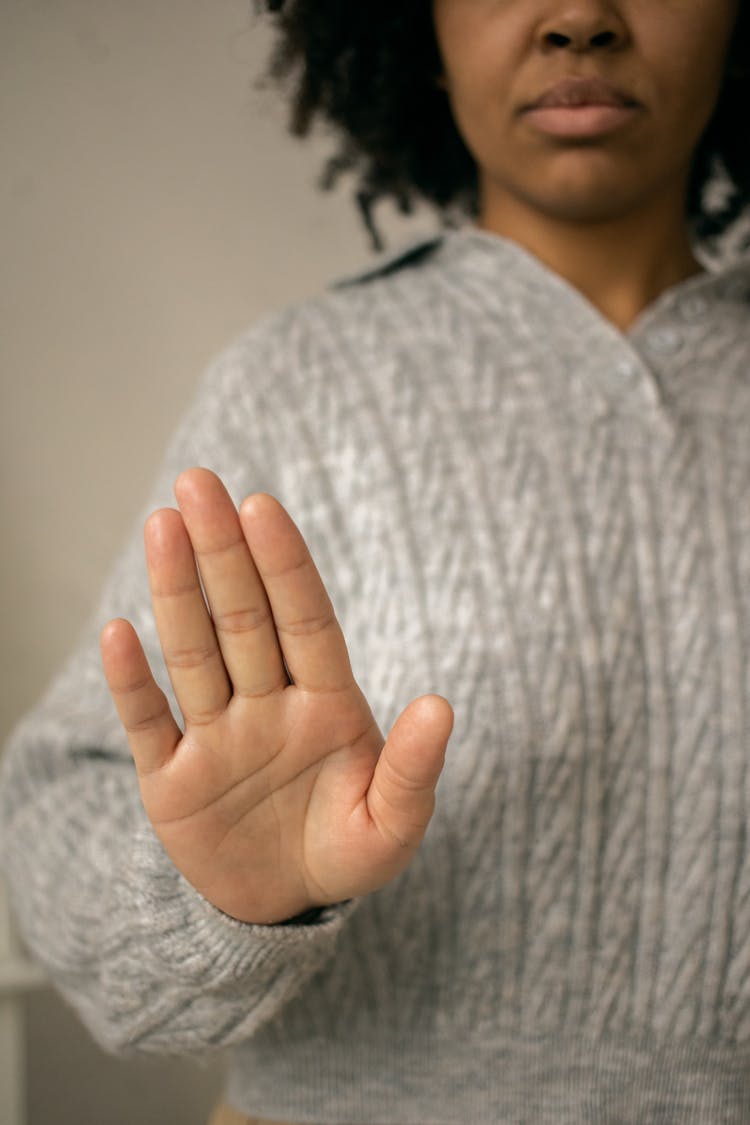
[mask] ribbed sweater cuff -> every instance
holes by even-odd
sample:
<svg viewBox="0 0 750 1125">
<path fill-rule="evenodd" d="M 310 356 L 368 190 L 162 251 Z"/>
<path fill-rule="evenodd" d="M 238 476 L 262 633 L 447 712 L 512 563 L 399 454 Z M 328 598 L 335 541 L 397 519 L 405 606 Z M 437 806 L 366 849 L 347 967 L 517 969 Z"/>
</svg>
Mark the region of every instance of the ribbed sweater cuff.
<svg viewBox="0 0 750 1125">
<path fill-rule="evenodd" d="M 140 829 L 135 838 L 131 863 L 126 874 L 130 895 L 137 905 L 141 924 L 149 934 L 148 955 L 161 962 L 165 976 L 186 984 L 193 982 L 203 990 L 220 991 L 252 979 L 253 992 L 259 991 L 260 981 L 269 982 L 287 971 L 296 977 L 325 958 L 341 929 L 357 904 L 350 902 L 319 910 L 314 921 L 308 918 L 270 926 L 243 923 L 225 914 L 201 896 L 175 868 L 152 829 L 148 826 Z"/>
</svg>

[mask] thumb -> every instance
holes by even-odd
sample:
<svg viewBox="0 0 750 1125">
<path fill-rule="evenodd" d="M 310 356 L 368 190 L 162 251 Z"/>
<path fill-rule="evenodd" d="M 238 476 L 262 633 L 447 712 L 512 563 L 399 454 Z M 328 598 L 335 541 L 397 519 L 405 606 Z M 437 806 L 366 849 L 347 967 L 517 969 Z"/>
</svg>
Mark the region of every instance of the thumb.
<svg viewBox="0 0 750 1125">
<path fill-rule="evenodd" d="M 410 703 L 397 719 L 380 754 L 367 795 L 367 803 L 371 819 L 381 835 L 395 849 L 415 850 L 421 841 L 434 809 L 434 793 L 444 762 L 447 745 L 453 725 L 453 712 L 449 703 L 439 695 L 422 696 Z"/>
</svg>

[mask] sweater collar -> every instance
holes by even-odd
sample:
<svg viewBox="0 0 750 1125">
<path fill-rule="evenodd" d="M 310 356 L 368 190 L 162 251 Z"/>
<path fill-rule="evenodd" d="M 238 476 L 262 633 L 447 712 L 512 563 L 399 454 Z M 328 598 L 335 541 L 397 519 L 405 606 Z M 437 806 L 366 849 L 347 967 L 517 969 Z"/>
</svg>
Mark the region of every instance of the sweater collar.
<svg viewBox="0 0 750 1125">
<path fill-rule="evenodd" d="M 583 305 L 604 321 L 605 319 L 578 289 L 518 243 L 472 226 L 466 226 L 442 236 L 439 244 L 446 261 L 482 272 L 487 278 L 491 275 L 497 278 L 513 276 L 515 280 L 532 290 L 537 297 L 557 298 Z M 680 308 L 709 304 L 738 303 L 750 308 L 750 251 L 731 261 L 721 263 L 700 254 L 700 259 L 706 270 L 666 289 L 648 305 L 623 336 L 639 336 L 651 323 Z"/>
<path fill-rule="evenodd" d="M 467 224 L 456 229 L 418 237 L 390 252 L 380 255 L 366 267 L 335 282 L 334 288 L 346 288 L 390 275 L 412 265 L 432 259 L 437 263 L 464 270 L 476 278 L 497 283 L 512 276 L 517 283 L 532 292 L 534 297 L 561 300 L 585 306 L 596 316 L 605 319 L 580 291 L 519 244 L 511 240 Z M 624 335 L 628 337 L 640 335 L 653 321 L 681 307 L 698 307 L 705 304 L 740 303 L 750 307 L 750 251 L 727 263 L 722 263 L 703 254 L 698 255 L 707 272 L 689 278 L 666 289 L 647 307 Z"/>
</svg>

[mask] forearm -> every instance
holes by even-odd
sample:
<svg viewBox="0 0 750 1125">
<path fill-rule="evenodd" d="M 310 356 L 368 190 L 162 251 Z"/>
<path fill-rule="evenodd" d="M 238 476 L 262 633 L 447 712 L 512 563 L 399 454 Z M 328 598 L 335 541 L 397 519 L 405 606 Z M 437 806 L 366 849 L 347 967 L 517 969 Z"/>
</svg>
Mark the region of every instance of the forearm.
<svg viewBox="0 0 750 1125">
<path fill-rule="evenodd" d="M 15 912 L 26 942 L 55 985 L 64 992 L 98 1040 L 112 1049 L 182 1052 L 222 1046 L 245 1038 L 275 1013 L 332 951 L 335 934 L 350 907 L 324 913 L 317 925 L 265 928 L 242 925 L 220 913 L 183 880 L 161 848 L 143 809 L 131 754 L 104 680 L 97 638 L 104 621 L 121 614 L 136 623 L 154 666 L 161 661 L 144 566 L 141 521 L 115 566 L 87 635 L 38 705 L 16 730 L 0 764 L 0 860 L 10 884 Z M 237 384 L 243 382 L 249 355 L 265 371 L 263 339 L 239 346 L 217 361 L 172 444 L 145 510 L 171 502 L 175 473 L 190 463 L 213 463 L 234 481 L 238 490 L 267 484 L 272 475 L 273 444 L 264 441 L 266 424 L 254 428 L 244 414 Z M 244 447 L 248 442 L 263 468 L 253 467 Z"/>
</svg>

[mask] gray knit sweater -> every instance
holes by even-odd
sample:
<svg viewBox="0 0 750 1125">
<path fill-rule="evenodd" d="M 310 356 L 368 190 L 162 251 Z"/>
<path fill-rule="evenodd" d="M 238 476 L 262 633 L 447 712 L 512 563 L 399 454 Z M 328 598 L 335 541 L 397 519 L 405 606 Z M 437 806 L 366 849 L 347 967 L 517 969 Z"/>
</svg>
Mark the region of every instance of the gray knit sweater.
<svg viewBox="0 0 750 1125">
<path fill-rule="evenodd" d="M 690 280 L 663 294 L 626 335 L 618 332 L 578 293 L 513 243 L 469 229 L 429 242 L 312 302 L 283 312 L 238 340 L 213 366 L 170 449 L 148 508 L 171 502 L 171 483 L 182 468 L 199 463 L 218 471 L 237 500 L 258 488 L 275 493 L 299 521 L 329 586 L 350 646 L 356 674 L 383 729 L 415 694 L 437 690 L 453 702 L 457 717 L 433 823 L 414 863 L 395 883 L 361 901 L 326 910 L 317 924 L 266 927 L 243 925 L 217 912 L 182 879 L 161 850 L 140 806 L 134 770 L 101 675 L 95 634 L 105 619 L 120 614 L 133 620 L 159 666 L 138 530 L 111 579 L 87 640 L 12 739 L 2 778 L 3 857 L 26 941 L 97 1037 L 109 1048 L 175 1053 L 232 1048 L 228 1097 L 241 1110 L 274 1119 L 342 1125 L 612 1125 L 625 1122 L 740 1125 L 750 1113 L 750 262 Z"/>
</svg>

